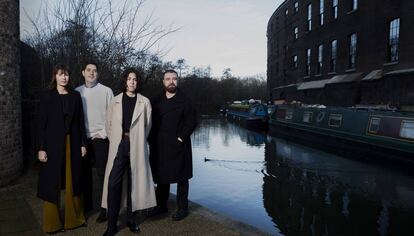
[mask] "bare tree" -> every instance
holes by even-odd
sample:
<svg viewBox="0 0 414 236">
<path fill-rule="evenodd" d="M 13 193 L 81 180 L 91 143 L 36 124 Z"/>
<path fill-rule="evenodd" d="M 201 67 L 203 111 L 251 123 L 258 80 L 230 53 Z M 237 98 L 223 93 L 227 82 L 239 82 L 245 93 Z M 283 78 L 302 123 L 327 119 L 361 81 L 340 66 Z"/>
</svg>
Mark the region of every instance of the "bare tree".
<svg viewBox="0 0 414 236">
<path fill-rule="evenodd" d="M 80 73 L 82 64 L 87 60 L 92 58 L 100 64 L 101 80 L 105 80 L 109 86 L 115 86 L 117 77 L 125 66 L 136 66 L 143 70 L 150 68 L 151 59 L 154 55 L 160 57 L 165 51 L 160 46 L 160 41 L 168 35 L 178 30 L 173 25 L 165 26 L 158 25 L 151 14 L 144 15 L 144 0 L 123 0 L 114 5 L 113 1 L 89 0 L 66 0 L 44 1 L 38 15 L 35 19 L 29 17 L 35 32 L 23 40 L 36 49 L 45 67 L 50 68 L 50 64 L 62 61 L 70 65 L 76 73 Z M 79 84 L 80 80 L 75 82 Z"/>
</svg>

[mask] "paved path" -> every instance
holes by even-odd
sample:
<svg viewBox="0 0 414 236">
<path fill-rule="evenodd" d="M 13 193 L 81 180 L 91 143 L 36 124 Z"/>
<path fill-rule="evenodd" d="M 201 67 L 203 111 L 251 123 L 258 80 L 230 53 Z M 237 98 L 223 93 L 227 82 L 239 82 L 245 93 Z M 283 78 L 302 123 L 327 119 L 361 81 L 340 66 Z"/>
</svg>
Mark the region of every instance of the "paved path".
<svg viewBox="0 0 414 236">
<path fill-rule="evenodd" d="M 13 184 L 6 187 L 0 188 L 0 236 L 15 236 L 19 235 L 24 236 L 31 236 L 44 235 L 41 229 L 42 217 L 42 201 L 36 197 L 37 177 L 37 170 L 31 169 Z M 171 210 L 169 214 L 162 217 L 151 219 L 145 219 L 145 211 L 139 219 L 142 221 L 140 235 L 210 235 L 267 235 L 257 229 L 211 211 L 197 204 L 190 203 L 190 215 L 182 221 L 177 222 L 171 221 L 171 215 L 176 207 L 174 201 L 169 201 L 169 207 Z M 98 215 L 96 210 L 88 216 L 88 226 L 55 235 L 81 235 L 83 236 L 102 235 L 106 227 L 105 223 L 98 224 L 95 220 Z M 125 214 L 121 214 L 120 219 L 120 232 L 116 235 L 133 235 L 125 225 Z M 98 210 L 98 205 L 94 207 Z"/>
</svg>

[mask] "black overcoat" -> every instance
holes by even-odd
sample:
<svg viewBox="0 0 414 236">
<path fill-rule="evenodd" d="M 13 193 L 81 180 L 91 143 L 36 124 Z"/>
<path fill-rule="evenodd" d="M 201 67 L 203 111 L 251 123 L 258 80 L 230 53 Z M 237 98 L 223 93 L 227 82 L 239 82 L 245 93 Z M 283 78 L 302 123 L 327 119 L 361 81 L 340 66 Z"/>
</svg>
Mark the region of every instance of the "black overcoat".
<svg viewBox="0 0 414 236">
<path fill-rule="evenodd" d="M 150 152 L 150 161 L 154 182 L 164 184 L 175 183 L 190 179 L 193 175 L 192 166 L 192 157 L 191 140 L 190 136 L 196 126 L 196 116 L 194 108 L 189 98 L 184 95 L 179 89 L 174 97 L 167 99 L 164 92 L 151 100 L 153 125 L 149 136 Z M 176 140 L 179 136 L 184 142 Z"/>
<path fill-rule="evenodd" d="M 56 89 L 52 89 L 44 93 L 40 100 L 38 138 L 38 150 L 45 150 L 48 158 L 46 163 L 41 163 L 38 182 L 38 197 L 43 200 L 56 203 L 58 199 L 60 188 L 64 188 L 65 161 L 65 140 L 66 134 L 62 104 L 61 98 Z M 86 138 L 82 103 L 80 95 L 77 91 L 70 90 L 67 96 L 69 101 L 68 105 L 70 126 L 70 144 L 72 179 L 73 192 L 75 196 L 82 194 L 81 151 L 81 146 L 86 146 Z"/>
</svg>

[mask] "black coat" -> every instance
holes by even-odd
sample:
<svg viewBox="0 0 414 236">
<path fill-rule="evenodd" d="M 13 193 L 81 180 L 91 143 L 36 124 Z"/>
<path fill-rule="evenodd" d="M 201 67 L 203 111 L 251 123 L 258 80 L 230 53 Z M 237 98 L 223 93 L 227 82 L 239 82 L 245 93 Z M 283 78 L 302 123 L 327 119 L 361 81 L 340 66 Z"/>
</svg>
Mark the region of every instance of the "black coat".
<svg viewBox="0 0 414 236">
<path fill-rule="evenodd" d="M 48 158 L 47 163 L 41 163 L 38 186 L 38 197 L 49 202 L 57 202 L 60 190 L 59 187 L 64 188 L 65 160 L 66 133 L 61 99 L 56 89 L 52 89 L 44 93 L 40 100 L 38 136 L 38 150 L 45 150 Z M 81 146 L 86 146 L 86 138 L 82 103 L 80 95 L 77 91 L 70 90 L 68 96 L 68 103 L 70 143 L 72 179 L 73 192 L 75 196 L 82 194 L 81 153 Z"/>
<path fill-rule="evenodd" d="M 150 150 L 150 161 L 154 182 L 163 184 L 175 183 L 192 178 L 192 157 L 191 140 L 190 136 L 196 126 L 196 118 L 195 111 L 191 102 L 179 89 L 174 97 L 167 99 L 164 92 L 151 100 L 153 124 L 149 138 Z M 176 140 L 179 136 L 184 142 Z"/>
</svg>

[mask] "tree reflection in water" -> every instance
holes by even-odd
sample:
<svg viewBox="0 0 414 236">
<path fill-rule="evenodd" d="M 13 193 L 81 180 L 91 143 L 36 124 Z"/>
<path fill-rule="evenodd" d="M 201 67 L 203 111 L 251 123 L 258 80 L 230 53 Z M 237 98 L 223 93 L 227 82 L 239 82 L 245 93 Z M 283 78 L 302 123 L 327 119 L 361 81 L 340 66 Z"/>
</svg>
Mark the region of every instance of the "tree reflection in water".
<svg viewBox="0 0 414 236">
<path fill-rule="evenodd" d="M 191 181 L 190 199 L 217 211 L 271 233 L 281 235 L 414 235 L 414 230 L 410 223 L 414 217 L 414 177 L 404 175 L 400 171 L 344 158 L 318 150 L 248 130 L 222 120 L 202 120 L 193 137 L 194 177 Z"/>
</svg>

